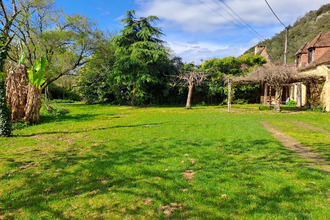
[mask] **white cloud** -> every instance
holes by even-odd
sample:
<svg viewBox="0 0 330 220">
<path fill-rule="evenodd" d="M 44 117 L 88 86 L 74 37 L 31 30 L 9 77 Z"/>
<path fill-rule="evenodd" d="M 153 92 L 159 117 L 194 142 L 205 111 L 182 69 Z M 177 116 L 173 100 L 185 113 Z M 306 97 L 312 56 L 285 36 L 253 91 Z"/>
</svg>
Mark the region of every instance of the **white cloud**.
<svg viewBox="0 0 330 220">
<path fill-rule="evenodd" d="M 182 57 L 184 62 L 194 62 L 195 64 L 199 64 L 203 61 L 200 60 L 205 60 L 217 57 L 217 58 L 221 58 L 229 56 L 234 56 L 236 57 L 244 53 L 247 49 L 251 47 L 257 43 L 256 38 L 247 44 L 238 44 L 234 45 L 232 44 L 228 44 L 212 43 L 204 41 L 199 42 L 179 41 L 169 41 L 167 42 L 169 46 L 174 52 L 176 56 Z"/>
<path fill-rule="evenodd" d="M 175 29 L 179 29 L 189 33 L 204 32 L 211 32 L 222 29 L 225 27 L 227 28 L 237 22 L 229 15 L 225 12 L 227 11 L 234 15 L 220 0 L 135 0 L 141 10 L 138 11 L 142 16 L 155 15 L 162 19 L 162 24 L 164 28 Z M 229 1 L 225 1 L 225 3 L 247 22 L 251 25 L 259 26 L 268 25 L 278 25 L 278 22 L 268 7 L 265 1 L 261 0 L 233 0 Z M 328 0 L 313 0 L 313 3 L 309 0 L 267 0 L 282 21 L 287 25 L 292 24 L 298 17 L 303 15 L 310 10 L 317 9 L 322 5 L 328 3 Z"/>
<path fill-rule="evenodd" d="M 156 25 L 161 27 L 167 36 L 166 40 L 173 51 L 187 62 L 193 61 L 198 64 L 202 58 L 203 60 L 215 57 L 238 56 L 251 47 L 258 43 L 258 36 L 254 34 L 249 34 L 232 23 L 238 23 L 226 11 L 230 12 L 234 16 L 232 12 L 221 3 L 222 0 L 134 0 L 138 6 L 137 15 L 142 16 L 156 15 L 162 20 Z M 264 38 L 269 38 L 283 30 L 283 27 L 278 21 L 268 7 L 264 0 L 224 0 L 227 5 L 233 10 L 251 26 Z M 322 5 L 327 4 L 329 0 L 289 0 L 268 0 L 268 2 L 281 20 L 286 25 L 291 25 L 300 17 L 312 10 L 316 10 Z"/>
</svg>

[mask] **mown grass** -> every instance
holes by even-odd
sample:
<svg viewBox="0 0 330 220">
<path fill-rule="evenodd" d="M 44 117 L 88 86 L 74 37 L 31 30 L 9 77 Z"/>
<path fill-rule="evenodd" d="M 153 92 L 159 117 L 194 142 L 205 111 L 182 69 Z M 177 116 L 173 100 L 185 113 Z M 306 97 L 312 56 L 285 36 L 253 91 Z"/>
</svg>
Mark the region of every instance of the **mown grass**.
<svg viewBox="0 0 330 220">
<path fill-rule="evenodd" d="M 328 173 L 305 165 L 306 161 L 287 150 L 264 129 L 260 121 L 265 121 L 280 126 L 283 131 L 314 148 L 324 155 L 328 155 L 329 140 L 322 133 L 291 126 L 290 121 L 300 121 L 312 124 L 330 131 L 329 114 L 309 112 L 284 113 L 278 114 L 271 111 L 259 111 L 255 105 L 234 106 L 233 113 L 227 114 L 225 107 L 197 107 L 189 111 L 178 107 L 133 108 L 96 105 L 90 106 L 79 103 L 59 104 L 71 110 L 69 114 L 55 117 L 48 115 L 43 115 L 41 124 L 14 131 L 14 137 L 0 139 L 0 218 L 35 219 L 89 219 L 93 218 L 120 219 L 154 219 L 166 217 L 189 219 L 330 219 L 329 193 L 330 179 Z M 186 180 L 183 176 L 183 171 L 194 171 L 193 180 Z M 309 136 L 313 141 L 307 141 Z"/>
</svg>

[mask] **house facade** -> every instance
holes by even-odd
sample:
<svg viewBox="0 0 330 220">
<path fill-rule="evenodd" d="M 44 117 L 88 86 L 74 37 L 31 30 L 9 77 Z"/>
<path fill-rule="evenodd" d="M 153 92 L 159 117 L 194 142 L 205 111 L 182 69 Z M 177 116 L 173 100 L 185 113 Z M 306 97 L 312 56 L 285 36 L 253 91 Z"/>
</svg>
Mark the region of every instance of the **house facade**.
<svg viewBox="0 0 330 220">
<path fill-rule="evenodd" d="M 267 63 L 274 63 L 274 60 L 273 59 L 268 52 L 266 46 L 255 46 L 255 51 L 250 53 L 250 55 L 258 55 L 262 56 L 266 59 Z"/>
<path fill-rule="evenodd" d="M 297 106 L 304 106 L 313 108 L 320 107 L 330 112 L 330 32 L 325 33 L 321 33 L 310 42 L 306 42 L 296 53 L 296 59 L 295 63 L 289 63 L 286 65 L 290 66 L 295 65 L 297 69 L 303 77 L 300 82 L 283 86 L 282 97 L 282 101 L 283 105 L 287 100 L 293 100 L 297 102 Z M 275 91 L 266 85 L 261 85 L 260 100 L 261 104 L 268 105 L 269 103 L 274 104 L 275 95 Z M 275 63 L 264 46 L 256 46 L 255 51 L 250 54 L 253 55 L 257 54 L 266 57 L 267 63 L 271 63 L 277 65 L 285 65 L 282 63 Z"/>
<path fill-rule="evenodd" d="M 305 43 L 296 53 L 296 65 L 297 69 L 302 75 L 306 76 L 306 80 L 292 85 L 290 93 L 290 99 L 296 101 L 299 106 L 306 106 L 314 108 L 317 107 L 323 107 L 326 111 L 330 111 L 330 32 L 325 33 L 321 33 L 315 38 L 310 42 Z"/>
<path fill-rule="evenodd" d="M 270 101 L 272 103 L 270 104 L 275 104 L 275 89 L 274 89 L 270 87 L 266 84 L 262 84 L 261 86 L 260 97 L 260 103 L 266 105 L 268 105 Z M 265 65 L 269 64 L 280 65 L 284 65 L 284 63 L 276 62 L 275 63 L 273 59 L 271 56 L 268 52 L 266 47 L 264 46 L 256 46 L 254 52 L 251 52 L 251 55 L 258 55 L 262 56 L 266 59 L 267 63 Z M 285 85 L 284 87 L 283 85 L 282 98 L 282 103 L 284 103 L 291 94 L 292 93 L 290 85 Z M 293 65 L 293 63 L 288 63 L 288 65 Z"/>
</svg>

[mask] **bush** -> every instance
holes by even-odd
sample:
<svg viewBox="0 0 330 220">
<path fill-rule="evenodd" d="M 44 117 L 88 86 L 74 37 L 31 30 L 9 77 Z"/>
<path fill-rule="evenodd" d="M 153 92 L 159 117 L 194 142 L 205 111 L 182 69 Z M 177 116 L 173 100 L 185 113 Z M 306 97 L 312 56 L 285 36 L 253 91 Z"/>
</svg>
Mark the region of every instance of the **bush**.
<svg viewBox="0 0 330 220">
<path fill-rule="evenodd" d="M 259 110 L 273 110 L 274 108 L 273 104 L 272 106 L 266 105 L 261 105 L 263 106 L 259 106 Z"/>
<path fill-rule="evenodd" d="M 53 116 L 57 117 L 58 116 L 63 116 L 71 112 L 70 111 L 70 110 L 66 108 L 54 106 L 47 105 L 43 105 L 41 110 L 43 113 L 43 115 Z"/>
<path fill-rule="evenodd" d="M 19 130 L 30 126 L 32 124 L 29 122 L 25 122 L 21 120 L 17 122 L 12 124 L 12 129 L 15 130 Z"/>
<path fill-rule="evenodd" d="M 315 112 L 327 113 L 327 112 L 324 108 L 321 102 L 318 102 L 316 106 L 312 109 L 311 110 Z"/>
<path fill-rule="evenodd" d="M 296 101 L 292 100 L 291 100 L 287 102 L 286 105 L 287 106 L 292 107 L 296 107 L 296 103 L 297 105 Z"/>
<path fill-rule="evenodd" d="M 55 99 L 50 102 L 55 103 L 74 103 L 75 101 L 74 100 L 64 99 Z"/>
<path fill-rule="evenodd" d="M 56 108 L 55 110 L 54 108 L 54 113 L 52 113 L 56 116 L 63 116 L 69 113 L 71 111 L 69 109 L 63 108 Z"/>
<path fill-rule="evenodd" d="M 246 100 L 242 99 L 239 99 L 235 100 L 231 103 L 234 104 L 246 104 L 249 102 Z"/>
<path fill-rule="evenodd" d="M 48 88 L 49 93 L 50 97 L 50 99 L 59 99 L 66 100 L 81 101 L 81 97 L 77 93 L 66 88 L 60 87 L 54 84 L 50 84 Z"/>
</svg>

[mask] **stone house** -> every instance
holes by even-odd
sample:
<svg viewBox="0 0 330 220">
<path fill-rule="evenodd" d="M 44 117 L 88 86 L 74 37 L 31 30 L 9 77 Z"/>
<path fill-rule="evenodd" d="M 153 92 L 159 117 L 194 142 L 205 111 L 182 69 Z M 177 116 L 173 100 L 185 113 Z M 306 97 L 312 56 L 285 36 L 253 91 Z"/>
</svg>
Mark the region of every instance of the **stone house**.
<svg viewBox="0 0 330 220">
<path fill-rule="evenodd" d="M 271 88 L 269 88 L 269 86 L 265 84 L 262 84 L 261 86 L 260 99 L 261 104 L 268 105 L 271 98 L 271 104 L 274 104 L 275 102 L 275 90 Z M 255 49 L 255 51 L 250 53 L 250 55 L 259 55 L 263 56 L 266 60 L 268 62 L 264 65 L 271 64 L 280 65 L 284 65 L 284 63 L 278 62 L 274 62 L 273 58 L 271 56 L 268 52 L 266 47 L 264 46 L 256 46 Z M 286 103 L 285 102 L 290 95 L 290 85 L 285 85 L 284 87 L 283 85 L 282 98 L 282 103 Z M 287 65 L 291 66 L 295 64 L 293 63 L 287 63 Z"/>
<path fill-rule="evenodd" d="M 296 101 L 299 106 L 315 107 L 319 106 L 323 108 L 328 111 L 330 111 L 330 31 L 326 33 L 321 33 L 310 42 L 305 43 L 296 53 L 296 66 L 298 71 L 305 76 L 306 76 L 307 80 L 292 85 L 290 91 L 290 99 Z"/>
<path fill-rule="evenodd" d="M 316 107 L 321 107 L 330 112 L 330 32 L 325 33 L 321 33 L 310 42 L 303 44 L 296 54 L 296 63 L 286 63 L 289 66 L 295 65 L 299 72 L 305 76 L 303 78 L 300 82 L 283 86 L 282 99 L 282 105 L 288 99 L 296 101 L 298 106 L 303 106 L 315 108 Z M 261 85 L 260 101 L 262 104 L 269 105 L 269 97 L 271 97 L 271 104 L 274 104 L 275 92 L 273 89 L 270 90 L 267 85 Z M 252 55 L 258 54 L 265 57 L 268 63 L 272 63 L 276 65 L 285 65 L 282 63 L 275 63 L 264 46 L 257 46 L 251 54 Z"/>
<path fill-rule="evenodd" d="M 274 63 L 274 60 L 273 59 L 268 52 L 266 46 L 255 46 L 255 51 L 250 53 L 250 55 L 258 55 L 262 56 L 266 59 L 267 63 Z"/>
</svg>

